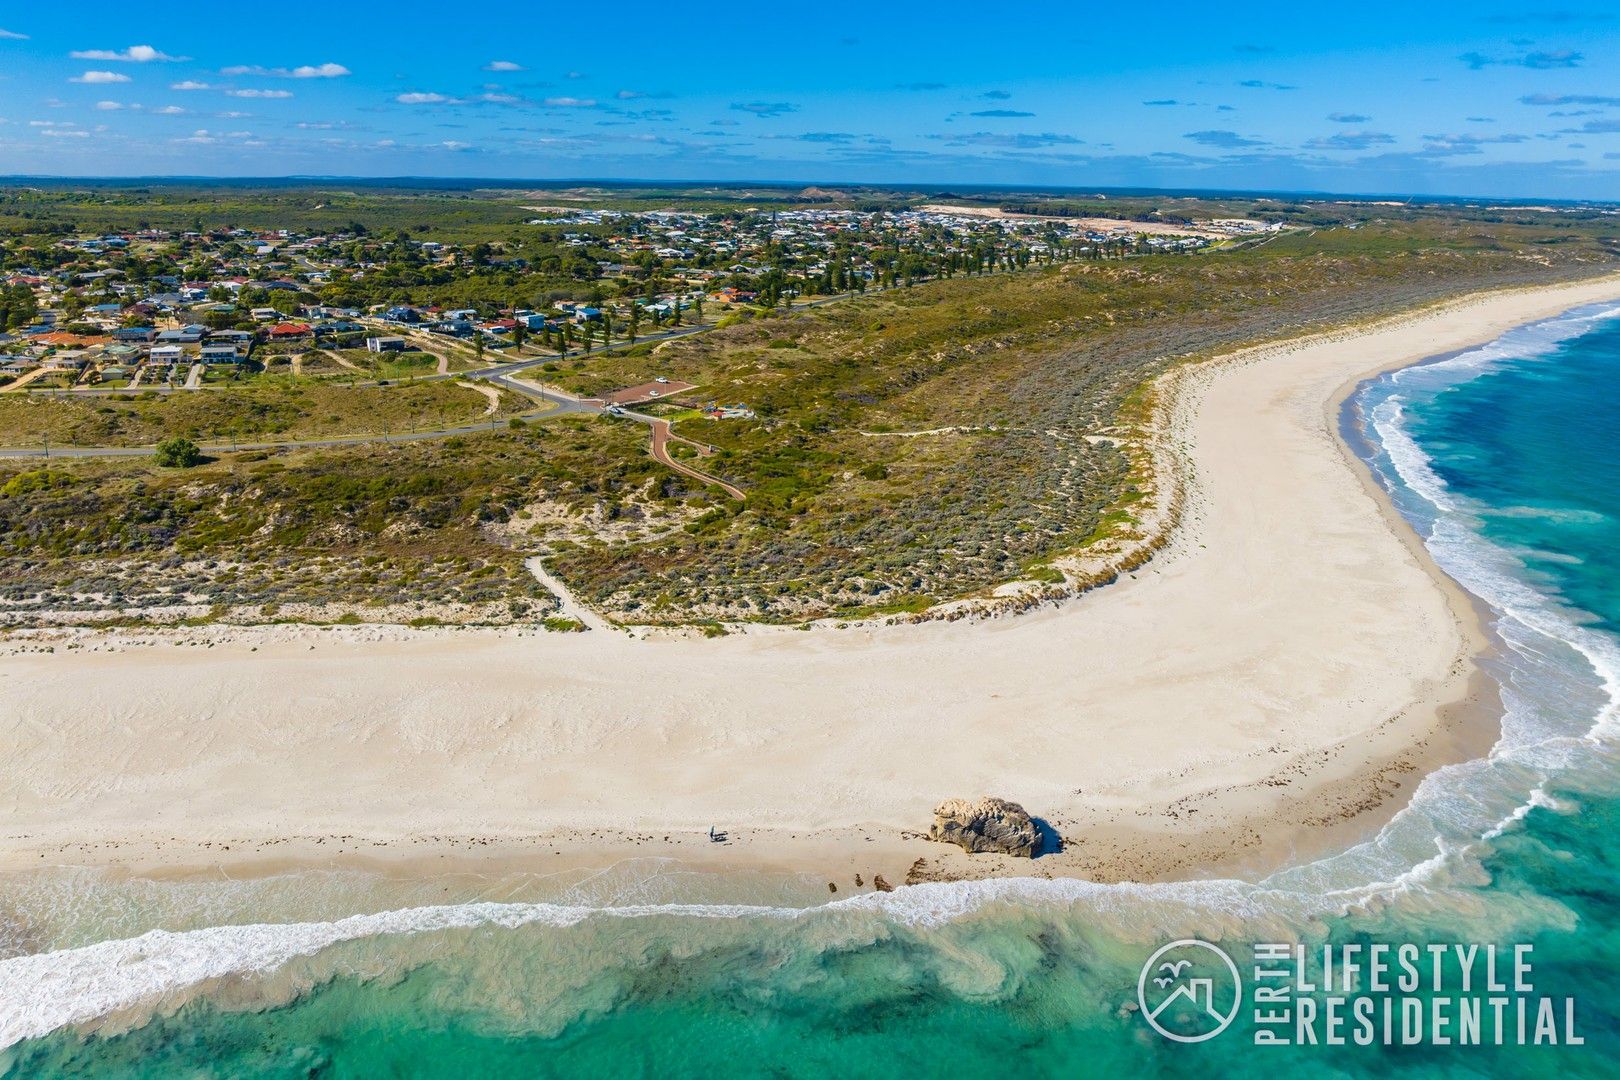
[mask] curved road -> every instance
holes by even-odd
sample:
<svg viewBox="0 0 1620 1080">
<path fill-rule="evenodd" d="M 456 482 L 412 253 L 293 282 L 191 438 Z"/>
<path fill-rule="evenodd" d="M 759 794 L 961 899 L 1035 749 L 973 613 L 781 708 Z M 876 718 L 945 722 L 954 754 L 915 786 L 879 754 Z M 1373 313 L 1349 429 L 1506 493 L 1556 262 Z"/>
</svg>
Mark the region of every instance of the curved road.
<svg viewBox="0 0 1620 1080">
<path fill-rule="evenodd" d="M 204 443 L 198 448 L 207 453 L 265 450 L 320 448 L 377 443 L 415 442 L 507 428 L 511 419 L 544 420 L 567 415 L 610 415 L 602 406 L 516 378 L 512 373 L 533 365 L 534 361 L 475 373 L 460 373 L 464 377 L 485 379 L 524 397 L 540 402 L 544 407 L 506 419 L 459 425 L 453 427 L 393 434 L 349 436 L 283 441 L 241 441 Z M 668 421 L 638 413 L 621 410 L 617 415 L 648 424 L 651 430 L 651 455 L 671 470 L 718 487 L 737 500 L 745 499 L 743 490 L 674 459 L 666 447 L 672 432 Z M 0 458 L 123 458 L 151 456 L 154 446 L 67 447 L 47 449 L 0 448 Z"/>
<path fill-rule="evenodd" d="M 395 443 L 421 441 L 507 428 L 511 419 L 542 420 L 570 411 L 549 406 L 496 421 L 489 421 L 423 431 L 410 431 L 377 435 L 339 436 L 324 438 L 283 441 L 249 441 L 199 443 L 199 449 L 211 453 L 220 453 L 251 450 L 274 450 L 331 447 L 377 443 Z M 60 457 L 75 458 L 149 457 L 155 452 L 155 446 L 95 447 L 66 447 L 17 449 L 0 447 L 0 458 Z"/>
<path fill-rule="evenodd" d="M 651 453 L 656 460 L 675 471 L 720 488 L 733 498 L 740 501 L 745 500 L 746 496 L 742 490 L 711 475 L 691 467 L 675 459 L 668 451 L 667 445 L 671 437 L 671 425 L 669 421 L 633 413 L 624 413 L 633 418 L 648 423 L 652 430 Z"/>
<path fill-rule="evenodd" d="M 449 372 L 442 355 L 438 371 L 410 380 L 421 382 L 451 379 L 493 381 L 514 392 L 545 404 L 545 408 L 517 415 L 524 419 L 549 419 L 566 415 L 609 415 L 603 406 L 515 378 L 517 374 L 558 359 L 548 355 L 496 364 L 475 371 Z M 494 430 L 507 426 L 507 419 L 418 432 L 283 441 L 215 442 L 200 445 L 201 451 L 215 453 L 251 450 L 318 448 L 384 442 L 412 442 Z M 669 421 L 622 409 L 614 414 L 647 424 L 651 430 L 650 452 L 654 459 L 674 471 L 719 488 L 735 499 L 745 500 L 745 491 L 716 477 L 678 461 L 667 450 L 672 434 Z M 0 448 L 0 459 L 57 456 L 67 458 L 117 458 L 150 456 L 154 447 L 70 447 L 48 448 Z M 714 330 L 718 323 L 696 324 L 674 328 L 638 338 L 636 344 L 663 342 Z M 136 387 L 35 391 L 14 386 L 12 390 L 34 395 L 105 396 L 132 392 Z M 849 293 L 827 296 L 790 306 L 790 310 L 812 308 L 889 290 L 877 287 L 864 293 Z M 231 387 L 199 385 L 194 377 L 183 388 L 169 384 L 139 387 L 139 392 L 224 391 Z M 596 350 L 600 352 L 630 346 L 627 342 Z M 375 385 L 377 379 L 351 383 L 355 386 Z"/>
</svg>

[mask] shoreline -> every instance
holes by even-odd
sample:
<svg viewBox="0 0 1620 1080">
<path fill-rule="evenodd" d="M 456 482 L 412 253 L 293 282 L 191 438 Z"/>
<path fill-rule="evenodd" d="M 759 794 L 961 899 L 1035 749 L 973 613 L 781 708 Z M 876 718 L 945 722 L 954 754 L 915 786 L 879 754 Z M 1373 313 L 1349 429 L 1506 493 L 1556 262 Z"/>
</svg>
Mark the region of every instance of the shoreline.
<svg viewBox="0 0 1620 1080">
<path fill-rule="evenodd" d="M 1014 875 L 1157 881 L 1221 874 L 1261 874 L 1365 838 L 1405 804 L 1413 786 L 1440 765 L 1482 755 L 1496 739 L 1500 704 L 1475 659 L 1489 647 L 1478 602 L 1444 575 L 1337 430 L 1342 404 L 1362 381 L 1595 300 L 1620 297 L 1620 279 L 1487 294 L 1348 331 L 1309 336 L 1175 369 L 1166 395 L 1185 511 L 1159 555 L 1109 586 L 1014 620 L 921 625 L 741 641 L 562 642 L 474 630 L 403 644 L 384 635 L 289 633 L 255 643 L 253 664 L 284 669 L 248 682 L 245 633 L 207 657 L 167 644 L 131 649 L 116 634 L 77 636 L 115 653 L 29 653 L 39 639 L 6 642 L 0 686 L 25 689 L 33 714 L 6 727 L 15 774 L 3 784 L 15 811 L 0 839 L 0 871 L 99 866 L 142 877 L 247 876 L 344 865 L 409 877 L 617 863 L 629 858 L 672 857 L 697 869 L 745 865 L 886 882 Z M 1244 489 L 1230 452 L 1251 425 L 1244 402 L 1278 410 L 1303 469 L 1284 479 L 1321 481 L 1313 527 L 1394 539 L 1379 567 L 1352 541 L 1324 553 L 1350 580 L 1378 590 L 1386 616 L 1413 607 L 1420 631 L 1379 623 L 1349 587 L 1326 594 L 1360 619 L 1362 633 L 1392 637 L 1384 650 L 1328 626 L 1319 644 L 1391 662 L 1420 651 L 1421 662 L 1382 681 L 1350 664 L 1293 701 L 1327 703 L 1351 691 L 1381 698 L 1275 732 L 1263 720 L 1291 716 L 1266 697 L 1323 677 L 1303 665 L 1244 685 L 1219 663 L 1232 649 L 1186 654 L 1206 639 L 1158 635 L 1144 618 L 1156 584 L 1173 577 L 1183 586 L 1158 618 L 1201 618 L 1210 634 L 1231 634 L 1231 583 L 1218 580 L 1203 541 L 1243 535 L 1204 522 L 1233 508 L 1212 501 Z M 886 659 L 907 661 L 906 677 L 1000 660 L 999 688 L 950 729 L 989 754 L 1006 716 L 1036 715 L 1042 740 L 1107 740 L 1118 727 L 1061 730 L 1080 697 L 1137 696 L 1118 716 L 1161 757 L 1187 741 L 1164 716 L 1199 725 L 1195 710 L 1235 685 L 1243 704 L 1221 731 L 1220 752 L 1165 762 L 1141 753 L 1092 767 L 1072 796 L 1059 793 L 1085 766 L 1085 747 L 999 759 L 995 771 L 962 754 L 946 754 L 939 790 L 917 794 L 918 774 L 858 781 L 861 771 L 889 769 L 896 753 L 922 758 L 949 694 L 904 702 L 907 683 L 870 674 Z M 400 732 L 398 716 L 370 715 L 356 728 L 335 688 L 350 682 L 330 665 L 364 671 L 381 664 L 409 687 L 423 667 L 469 690 L 468 666 L 593 662 L 610 666 L 652 662 L 665 681 L 517 674 L 453 718 L 477 728 L 491 704 L 505 707 L 486 739 L 440 722 L 396 690 L 389 702 L 423 730 Z M 933 804 L 975 781 L 1056 823 L 1070 849 L 1035 861 L 974 857 L 918 838 Z M 1015 654 L 1043 640 L 1046 659 L 1073 657 L 1111 617 L 1185 662 L 1179 673 L 1159 655 L 1122 649 L 1115 658 L 1148 665 L 1135 679 L 1079 681 L 1072 696 L 1031 691 Z M 727 708 L 718 727 L 697 715 L 704 698 L 656 691 L 682 678 L 759 678 L 790 679 L 786 695 L 744 685 L 749 707 L 797 709 L 801 724 L 746 726 L 753 709 Z M 706 797 L 767 755 L 777 734 L 795 740 L 764 772 L 792 781 L 800 768 L 818 770 L 811 786 L 779 793 L 769 781 L 731 799 Z M 550 776 L 580 769 L 592 775 L 559 794 L 513 792 L 509 769 L 527 764 Z M 815 680 L 793 676 L 801 663 L 856 683 L 819 715 L 804 707 Z M 1377 510 L 1374 525 L 1335 511 L 1346 466 Z M 571 685 L 588 688 L 592 724 L 523 698 L 562 705 Z M 322 795 L 309 774 L 326 786 L 357 776 L 385 800 Z M 195 767 L 141 751 L 154 738 L 202 755 Z M 477 758 L 440 800 L 438 759 Z M 566 804 L 573 824 L 542 829 L 541 800 Z M 1319 368 L 1301 385 L 1274 369 L 1314 357 Z M 631 714 L 640 703 L 679 707 L 674 724 Z M 321 724 L 334 727 L 343 761 L 323 764 Z M 733 834 L 731 844 L 710 846 L 700 824 L 706 817 Z M 275 717 L 307 713 L 289 749 Z M 871 805 L 882 780 L 909 793 Z M 1210 397 L 1228 397 L 1223 424 L 1209 417 Z M 833 737 L 862 746 L 854 755 L 824 749 Z M 1249 648 L 1238 664 L 1272 660 L 1265 648 Z M 1287 597 L 1270 595 L 1265 613 L 1281 617 Z M 1404 594 L 1422 587 L 1413 571 L 1433 590 L 1421 604 Z M 646 736 L 679 752 L 646 754 Z M 1362 370 L 1344 354 L 1382 356 Z M 498 777 L 509 782 L 495 797 L 478 802 Z M 258 735 L 229 731 L 228 713 Z M 597 740 L 589 753 L 569 752 L 580 739 Z M 1041 769 L 1050 755 L 1075 769 Z M 232 805 L 245 787 L 252 811 Z M 73 727 L 81 741 L 52 744 Z M 354 700 L 379 687 L 372 674 Z M 431 705 L 457 710 L 442 692 Z M 838 718 L 840 703 L 863 714 Z"/>
</svg>

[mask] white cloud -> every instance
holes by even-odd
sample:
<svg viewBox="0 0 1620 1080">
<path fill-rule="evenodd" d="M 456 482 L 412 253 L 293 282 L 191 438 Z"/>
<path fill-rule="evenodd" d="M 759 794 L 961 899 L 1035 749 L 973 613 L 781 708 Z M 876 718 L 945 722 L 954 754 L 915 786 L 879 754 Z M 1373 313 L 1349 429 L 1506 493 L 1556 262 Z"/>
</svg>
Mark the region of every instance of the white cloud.
<svg viewBox="0 0 1620 1080">
<path fill-rule="evenodd" d="M 400 104 L 416 106 L 434 105 L 455 106 L 472 106 L 483 104 L 515 106 L 523 103 L 525 99 L 516 95 L 498 92 L 487 91 L 476 96 L 466 97 L 455 97 L 435 92 L 408 92 L 397 95 L 393 100 Z"/>
<path fill-rule="evenodd" d="M 303 66 L 293 69 L 291 77 L 300 79 L 311 78 L 331 78 L 344 77 L 353 73 L 341 64 L 330 62 L 313 66 Z"/>
<path fill-rule="evenodd" d="M 292 92 L 281 90 L 249 89 L 226 90 L 226 95 L 241 98 L 264 99 L 288 99 L 294 96 Z"/>
<path fill-rule="evenodd" d="M 306 65 L 293 68 L 269 68 L 253 65 L 239 65 L 223 69 L 222 74 L 229 76 L 252 76 L 303 79 L 318 78 L 334 78 L 347 76 L 353 73 L 349 69 L 337 63 L 328 62 L 320 65 Z"/>
<path fill-rule="evenodd" d="M 73 59 L 100 61 L 143 63 L 152 62 L 178 62 L 189 58 L 171 56 L 160 51 L 149 45 L 134 45 L 120 52 L 107 50 L 89 50 L 75 51 L 70 54 Z"/>
<path fill-rule="evenodd" d="M 178 106 L 171 105 L 155 110 L 156 115 L 174 116 L 186 114 L 188 110 Z"/>
<path fill-rule="evenodd" d="M 71 78 L 69 82 L 94 85 L 101 84 L 127 83 L 131 81 L 129 76 L 117 73 L 105 71 L 87 71 L 83 75 Z"/>
<path fill-rule="evenodd" d="M 90 133 L 82 129 L 48 128 L 40 131 L 41 136 L 60 138 L 88 138 Z"/>
<path fill-rule="evenodd" d="M 185 138 L 174 140 L 178 142 L 196 144 L 211 144 L 216 141 L 215 137 L 206 129 L 198 129 L 190 136 Z"/>
<path fill-rule="evenodd" d="M 0 40 L 29 40 L 29 36 L 3 29 L 0 29 Z"/>
<path fill-rule="evenodd" d="M 187 80 L 171 84 L 170 89 L 174 91 L 202 91 L 214 89 L 209 84 L 193 80 Z"/>
<path fill-rule="evenodd" d="M 483 70 L 487 72 L 520 72 L 526 70 L 523 66 L 511 61 L 503 60 L 495 60 L 486 65 Z"/>
<path fill-rule="evenodd" d="M 551 107 L 575 107 L 586 108 L 597 106 L 596 99 L 585 99 L 570 97 L 555 97 L 545 99 L 544 104 Z"/>
<path fill-rule="evenodd" d="M 121 103 L 109 100 L 105 100 L 97 103 L 95 107 L 101 111 L 116 111 L 125 108 Z"/>
</svg>

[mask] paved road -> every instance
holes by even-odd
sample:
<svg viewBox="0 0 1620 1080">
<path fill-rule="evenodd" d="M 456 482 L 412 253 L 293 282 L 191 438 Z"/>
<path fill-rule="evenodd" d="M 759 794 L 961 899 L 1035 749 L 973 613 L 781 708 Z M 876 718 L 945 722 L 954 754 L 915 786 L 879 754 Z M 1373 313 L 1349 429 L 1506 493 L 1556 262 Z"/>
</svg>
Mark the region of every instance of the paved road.
<svg viewBox="0 0 1620 1080">
<path fill-rule="evenodd" d="M 362 435 L 286 441 L 245 441 L 204 443 L 199 446 L 206 453 L 221 453 L 249 450 L 272 450 L 333 447 L 378 443 L 402 443 L 444 438 L 507 428 L 513 416 L 496 421 L 487 421 L 425 431 L 409 431 L 380 435 Z M 78 447 L 54 445 L 47 451 L 42 448 L 17 449 L 7 448 L 0 449 L 0 458 L 104 458 L 151 457 L 155 447 Z M 548 420 L 567 411 L 549 407 L 515 415 L 524 420 Z"/>
<path fill-rule="evenodd" d="M 675 471 L 720 488 L 733 498 L 743 500 L 747 497 L 742 490 L 718 478 L 680 462 L 668 452 L 667 444 L 671 436 L 671 425 L 667 420 L 628 410 L 621 410 L 612 413 L 596 402 L 577 398 L 558 391 L 552 391 L 530 382 L 518 380 L 512 373 L 494 376 L 494 381 L 515 391 L 555 404 L 560 414 L 612 415 L 647 424 L 651 431 L 650 451 L 655 460 Z"/>
<path fill-rule="evenodd" d="M 559 360 L 560 356 L 548 354 L 514 361 L 497 362 L 486 368 L 460 372 L 439 372 L 391 382 L 422 382 L 449 379 L 493 379 Z M 169 393 L 184 389 L 225 392 L 236 388 L 228 384 L 210 384 L 190 385 L 189 378 L 185 387 L 178 387 L 170 383 L 123 387 L 88 387 L 71 389 L 26 390 L 28 394 L 41 395 L 103 396 L 141 392 Z M 714 330 L 718 324 L 712 323 L 689 325 L 638 337 L 634 344 L 660 343 Z M 792 305 L 794 311 L 816 307 L 891 290 L 875 287 L 862 294 L 847 293 L 819 298 Z M 370 328 L 397 335 L 403 330 L 407 337 L 419 332 L 390 323 L 376 322 L 367 324 Z M 599 354 L 627 348 L 631 343 L 621 342 L 601 347 L 588 354 L 576 350 L 571 357 Z M 26 376 L 0 392 L 25 392 L 24 382 L 31 380 Z M 377 385 L 378 380 L 367 379 L 344 385 L 365 386 Z M 434 340 L 433 345 L 449 346 Z M 446 339 L 455 343 L 459 339 Z"/>
<path fill-rule="evenodd" d="M 496 364 L 479 370 L 418 376 L 414 381 L 432 381 L 441 379 L 488 380 L 547 406 L 521 416 L 525 419 L 549 419 L 566 415 L 605 415 L 608 411 L 599 404 L 517 378 L 519 374 L 557 359 L 549 355 Z M 383 435 L 348 436 L 306 440 L 214 442 L 200 445 L 204 453 L 334 447 L 382 442 L 412 442 L 494 430 L 508 426 L 508 419 L 425 431 Z M 649 425 L 651 435 L 650 450 L 653 457 L 670 469 L 719 488 L 737 500 L 746 499 L 744 490 L 676 460 L 667 450 L 672 428 L 666 420 L 622 409 L 612 414 Z M 0 448 L 0 458 L 123 458 L 151 456 L 153 447 L 67 447 L 49 448 Z M 639 338 L 637 344 L 672 340 L 716 329 L 714 322 L 680 327 Z M 841 294 L 796 304 L 794 309 L 817 307 L 849 298 L 857 294 Z M 95 388 L 65 392 L 90 396 L 126 393 L 132 388 Z M 229 386 L 195 386 L 202 365 L 193 366 L 185 388 L 224 390 Z M 177 389 L 172 384 L 142 387 L 141 392 L 171 392 Z M 353 385 L 374 385 L 376 380 L 366 380 Z"/>
</svg>

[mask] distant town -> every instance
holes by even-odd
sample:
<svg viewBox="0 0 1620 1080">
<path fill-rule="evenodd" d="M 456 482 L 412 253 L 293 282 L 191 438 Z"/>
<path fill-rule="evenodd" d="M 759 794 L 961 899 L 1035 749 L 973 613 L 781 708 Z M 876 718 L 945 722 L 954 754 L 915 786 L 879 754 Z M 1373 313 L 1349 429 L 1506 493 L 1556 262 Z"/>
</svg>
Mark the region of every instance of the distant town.
<svg viewBox="0 0 1620 1080">
<path fill-rule="evenodd" d="M 327 373 L 378 376 L 377 356 L 415 351 L 449 353 L 458 369 L 523 358 L 561 358 L 664 336 L 731 314 L 910 285 L 926 279 L 1013 270 L 1062 261 L 1197 251 L 1227 239 L 1277 231 L 1282 226 L 1242 219 L 1182 223 L 1025 216 L 946 206 L 902 210 L 796 209 L 756 212 L 627 211 L 534 205 L 526 226 L 545 251 L 538 259 L 506 244 L 453 242 L 410 235 L 373 236 L 362 227 L 313 235 L 290 230 L 144 228 L 0 248 L 0 391 L 188 390 L 241 381 L 249 372 Z M 570 284 L 517 305 L 484 295 L 458 305 L 433 299 L 451 286 L 531 273 L 561 274 Z"/>
</svg>

